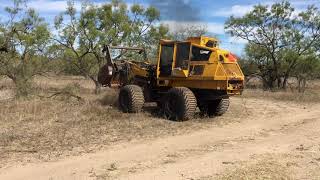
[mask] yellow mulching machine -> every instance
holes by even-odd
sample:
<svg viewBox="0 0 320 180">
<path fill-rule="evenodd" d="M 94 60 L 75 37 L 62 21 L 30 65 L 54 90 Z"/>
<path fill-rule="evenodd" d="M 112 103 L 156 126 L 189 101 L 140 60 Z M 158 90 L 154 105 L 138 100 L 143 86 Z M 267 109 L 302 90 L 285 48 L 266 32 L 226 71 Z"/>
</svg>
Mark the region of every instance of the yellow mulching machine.
<svg viewBox="0 0 320 180">
<path fill-rule="evenodd" d="M 224 114 L 227 110 L 229 106 L 229 96 L 236 95 L 240 95 L 244 86 L 244 76 L 237 62 L 236 56 L 230 52 L 219 48 L 217 39 L 208 37 L 200 36 L 202 37 L 192 37 L 184 41 L 160 40 L 159 47 L 159 52 L 156 64 L 152 64 L 147 61 L 144 49 L 140 48 L 110 47 L 105 48 L 107 63 L 99 72 L 99 82 L 103 85 L 110 86 L 117 83 L 120 87 L 119 100 L 119 107 L 123 112 L 134 113 L 139 112 L 142 108 L 145 102 L 156 102 L 161 110 L 169 119 L 178 120 L 187 120 L 193 117 L 198 106 L 202 113 L 211 116 Z M 109 48 L 118 49 L 122 49 L 138 51 L 144 54 L 144 61 L 140 62 L 127 60 L 117 61 L 113 61 L 110 55 Z"/>
</svg>

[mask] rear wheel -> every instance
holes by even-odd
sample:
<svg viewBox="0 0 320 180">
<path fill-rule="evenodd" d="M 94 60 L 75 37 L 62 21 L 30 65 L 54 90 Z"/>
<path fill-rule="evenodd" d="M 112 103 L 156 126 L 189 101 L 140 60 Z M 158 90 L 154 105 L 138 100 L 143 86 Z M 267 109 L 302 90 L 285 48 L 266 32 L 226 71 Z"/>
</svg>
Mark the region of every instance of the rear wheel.
<svg viewBox="0 0 320 180">
<path fill-rule="evenodd" d="M 196 98 L 191 90 L 185 87 L 175 87 L 171 89 L 170 89 L 167 94 L 164 101 L 162 106 L 165 114 L 168 119 L 175 120 L 183 121 L 191 119 L 194 115 L 196 110 L 197 104 Z"/>
<path fill-rule="evenodd" d="M 210 117 L 216 116 L 220 116 L 222 115 L 228 110 L 229 106 L 230 103 L 229 98 L 223 98 L 225 99 L 220 99 L 212 101 L 209 102 L 199 107 L 199 108 L 202 113 L 203 114 L 208 115 Z"/>
<path fill-rule="evenodd" d="M 136 85 L 126 85 L 120 89 L 119 97 L 118 102 L 119 100 L 119 108 L 124 112 L 131 113 L 135 113 L 140 112 L 144 104 L 145 100 L 144 101 L 144 96 L 142 88 Z"/>
</svg>

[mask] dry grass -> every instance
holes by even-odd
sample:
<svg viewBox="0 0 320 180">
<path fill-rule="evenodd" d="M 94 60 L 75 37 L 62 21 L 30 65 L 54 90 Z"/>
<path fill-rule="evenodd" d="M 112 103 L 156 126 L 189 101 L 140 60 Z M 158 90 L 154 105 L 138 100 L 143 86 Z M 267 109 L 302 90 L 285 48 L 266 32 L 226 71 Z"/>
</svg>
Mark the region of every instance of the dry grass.
<svg viewBox="0 0 320 180">
<path fill-rule="evenodd" d="M 319 151 L 313 151 L 295 152 L 291 151 L 290 153 L 278 153 L 256 154 L 251 156 L 250 160 L 246 161 L 238 162 L 234 165 L 230 167 L 225 171 L 214 179 L 225 180 L 283 180 L 304 179 L 317 180 L 320 178 L 319 169 L 319 164 L 317 163 L 319 155 Z M 202 178 L 204 180 L 213 179 L 212 177 Z"/>
<path fill-rule="evenodd" d="M 0 109 L 0 168 L 11 162 L 48 161 L 71 155 L 77 155 L 105 148 L 112 144 L 124 141 L 136 141 L 166 136 L 181 134 L 215 126 L 219 126 L 240 120 L 247 116 L 244 107 L 231 104 L 230 110 L 224 116 L 215 118 L 197 118 L 183 123 L 166 120 L 160 117 L 157 113 L 157 109 L 151 105 L 147 106 L 142 113 L 134 114 L 126 114 L 121 112 L 114 106 L 117 98 L 117 90 L 103 89 L 103 93 L 99 95 L 93 94 L 94 86 L 90 81 L 80 77 L 54 77 L 46 78 L 43 77 L 34 79 L 38 86 L 37 90 L 41 97 L 37 96 L 26 99 L 16 99 L 12 98 L 12 83 L 4 78 L 0 82 L 0 92 L 4 94 L 0 100 L 1 104 Z M 57 96 L 50 98 L 46 98 L 56 91 L 67 90 L 82 98 L 82 102 L 76 99 L 68 96 Z M 253 96 L 245 93 L 244 97 Z M 260 96 L 256 92 L 254 96 Z"/>
<path fill-rule="evenodd" d="M 245 89 L 245 91 L 243 93 L 242 97 L 247 98 L 256 98 L 271 99 L 283 101 L 292 101 L 304 103 L 315 103 L 320 102 L 320 89 L 318 90 L 308 90 L 304 93 L 301 93 L 289 91 L 277 91 L 273 92 L 269 91 L 265 91 L 260 89 Z"/>
<path fill-rule="evenodd" d="M 294 179 L 293 174 L 289 169 L 286 162 L 283 162 L 283 160 L 279 160 L 273 156 L 271 155 L 266 155 L 266 157 L 260 158 L 252 162 L 245 162 L 240 165 L 234 169 L 234 168 L 226 171 L 226 172 L 216 179 L 225 180 L 287 180 Z M 278 157 L 277 154 L 276 157 Z"/>
<path fill-rule="evenodd" d="M 96 95 L 92 94 L 94 86 L 86 86 L 91 83 L 86 80 L 80 79 L 66 80 L 64 76 L 59 82 L 59 77 L 53 81 L 46 79 L 36 79 L 39 86 L 38 89 L 42 97 L 35 96 L 27 99 L 16 99 L 2 100 L 0 108 L 0 168 L 11 162 L 46 161 L 54 160 L 69 155 L 77 155 L 105 148 L 112 144 L 124 141 L 136 141 L 165 136 L 180 134 L 214 126 L 219 126 L 230 122 L 234 119 L 229 118 L 233 113 L 238 114 L 243 111 L 240 107 L 231 108 L 231 112 L 227 113 L 226 116 L 217 118 L 199 118 L 186 122 L 180 123 L 167 120 L 158 116 L 156 108 L 151 105 L 145 108 L 144 112 L 136 114 L 126 114 L 121 112 L 114 106 L 117 96 L 117 90 L 105 89 L 101 95 Z M 46 98 L 53 92 L 61 90 L 71 86 L 70 83 L 76 83 L 75 88 L 80 84 L 79 90 L 75 91 L 76 95 L 81 97 L 84 101 L 78 101 L 77 99 L 58 96 L 50 98 Z"/>
<path fill-rule="evenodd" d="M 316 103 L 320 102 L 320 81 L 318 80 L 314 80 L 316 81 L 312 81 L 308 82 L 308 87 L 304 93 L 301 93 L 297 92 L 296 88 L 288 88 L 285 92 L 284 90 L 272 91 L 266 91 L 259 88 L 247 88 L 244 91 L 242 97 L 247 98 L 256 98 L 271 99 L 283 101 L 293 101 L 301 103 Z M 256 87 L 251 84 L 251 86 L 249 87 Z"/>
</svg>

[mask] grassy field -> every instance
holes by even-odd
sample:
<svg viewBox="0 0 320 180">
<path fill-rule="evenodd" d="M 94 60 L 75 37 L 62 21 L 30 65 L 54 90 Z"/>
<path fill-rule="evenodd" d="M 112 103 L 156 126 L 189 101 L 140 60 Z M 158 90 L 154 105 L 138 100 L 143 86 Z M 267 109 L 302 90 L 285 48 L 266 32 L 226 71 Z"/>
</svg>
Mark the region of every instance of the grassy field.
<svg viewBox="0 0 320 180">
<path fill-rule="evenodd" d="M 247 98 L 264 98 L 277 100 L 284 101 L 292 101 L 302 103 L 315 103 L 320 102 L 320 80 L 316 80 L 310 81 L 307 83 L 307 87 L 305 92 L 303 93 L 299 93 L 297 89 L 295 79 L 290 79 L 287 89 L 286 91 L 282 90 L 266 91 L 262 90 L 262 86 L 261 82 L 257 79 L 252 79 L 247 84 L 247 88 L 245 89 L 242 97 Z"/>
<path fill-rule="evenodd" d="M 294 92 L 290 91 L 277 91 L 273 92 L 269 91 L 265 91 L 260 89 L 246 89 L 243 94 L 242 97 L 245 98 L 264 98 L 277 100 L 282 101 L 290 101 L 302 103 L 315 103 L 320 102 L 320 88 L 311 88 L 313 89 L 309 89 L 304 93 L 299 93 L 295 91 Z"/>
<path fill-rule="evenodd" d="M 286 102 L 296 104 L 312 104 L 320 102 L 320 81 L 314 81 L 304 95 L 290 90 L 273 92 L 256 89 L 246 89 L 241 97 L 232 97 L 231 102 L 237 101 L 237 104 L 231 103 L 230 110 L 222 117 L 209 118 L 198 115 L 192 120 L 185 122 L 177 122 L 166 120 L 159 114 L 155 104 L 147 104 L 142 113 L 134 114 L 126 114 L 119 111 L 116 106 L 117 90 L 106 88 L 98 95 L 94 95 L 94 86 L 90 81 L 80 77 L 58 76 L 60 77 L 39 77 L 35 79 L 36 86 L 34 95 L 27 98 L 14 99 L 13 84 L 8 80 L 3 78 L 0 82 L 0 168 L 5 167 L 9 164 L 20 163 L 54 161 L 71 156 L 77 156 L 102 150 L 106 150 L 110 146 L 124 142 L 138 142 L 191 133 L 197 131 L 241 122 L 248 117 L 252 110 L 247 108 L 245 99 L 251 99 L 251 103 L 256 102 L 260 104 L 269 99 L 267 103 L 272 104 L 279 102 Z M 252 179 L 267 176 L 271 179 L 290 179 L 290 173 L 280 161 L 269 157 L 253 162 L 240 164 L 238 168 L 227 171 L 218 178 L 225 179 L 237 179 L 240 175 L 242 179 Z M 263 112 L 272 115 L 278 113 L 276 108 L 273 112 Z M 276 107 L 270 107 L 271 110 Z"/>
<path fill-rule="evenodd" d="M 23 162 L 36 161 L 48 161 L 71 155 L 77 155 L 94 151 L 107 147 L 112 144 L 124 141 L 134 141 L 162 136 L 166 136 L 186 133 L 197 129 L 197 130 L 228 123 L 228 115 L 214 119 L 199 117 L 187 122 L 179 123 L 170 121 L 165 119 L 158 113 L 154 104 L 147 105 L 142 113 L 136 114 L 126 114 L 121 112 L 116 108 L 115 104 L 117 97 L 117 90 L 105 88 L 100 95 L 93 94 L 94 88 L 90 81 L 79 77 L 63 77 L 45 78 L 41 77 L 36 79 L 37 88 L 36 90 L 39 95 L 34 95 L 30 98 L 20 99 L 13 98 L 12 90 L 13 86 L 10 81 L 4 80 L 0 83 L 2 87 L 2 100 L 0 108 L 0 166 L 4 166 L 8 161 L 19 161 Z M 57 92 L 65 91 L 66 87 L 75 95 L 81 97 L 81 101 L 65 94 L 49 97 Z M 231 107 L 229 114 L 238 114 L 242 111 L 241 107 Z"/>
</svg>

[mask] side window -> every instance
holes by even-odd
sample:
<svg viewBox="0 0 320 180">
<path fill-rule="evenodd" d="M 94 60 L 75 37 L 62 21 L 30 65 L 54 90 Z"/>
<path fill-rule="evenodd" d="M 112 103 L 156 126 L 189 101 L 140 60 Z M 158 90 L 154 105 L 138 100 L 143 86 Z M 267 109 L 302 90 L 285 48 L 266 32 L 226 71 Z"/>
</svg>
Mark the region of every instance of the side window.
<svg viewBox="0 0 320 180">
<path fill-rule="evenodd" d="M 174 50 L 174 45 L 172 44 L 168 45 L 163 45 L 161 46 L 160 63 L 160 76 L 167 76 L 171 75 L 172 67 L 173 58 Z"/>
<path fill-rule="evenodd" d="M 193 46 L 192 48 L 192 52 L 191 61 L 208 61 L 212 52 L 213 51 L 209 50 L 206 49 Z"/>
<path fill-rule="evenodd" d="M 162 45 L 161 50 L 160 62 L 161 66 L 165 66 L 170 65 L 172 64 L 173 58 L 174 46 L 172 45 Z"/>
<path fill-rule="evenodd" d="M 188 68 L 188 64 L 190 52 L 190 48 L 191 44 L 189 43 L 177 43 L 176 50 L 176 62 L 175 67 L 178 68 L 186 69 Z"/>
</svg>

